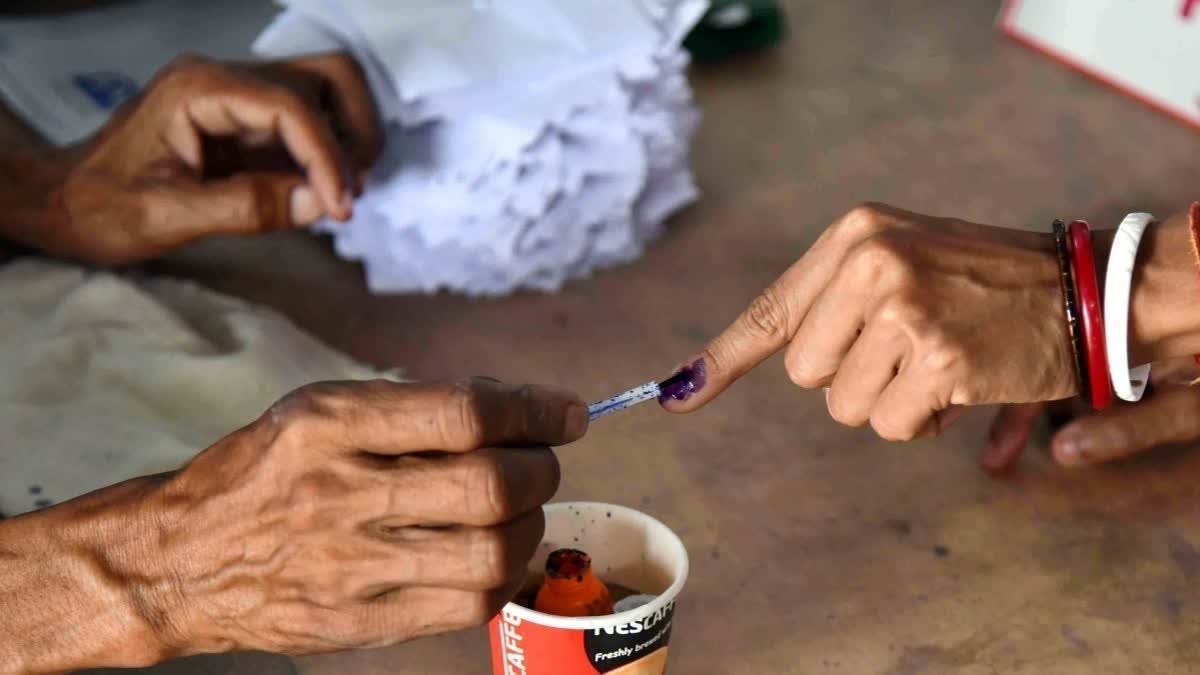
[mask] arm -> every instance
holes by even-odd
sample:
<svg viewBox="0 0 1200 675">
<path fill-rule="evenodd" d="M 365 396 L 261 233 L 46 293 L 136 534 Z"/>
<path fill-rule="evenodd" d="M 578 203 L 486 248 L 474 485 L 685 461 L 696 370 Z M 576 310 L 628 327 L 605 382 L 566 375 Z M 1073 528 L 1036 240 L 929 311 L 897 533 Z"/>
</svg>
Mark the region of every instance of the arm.
<svg viewBox="0 0 1200 675">
<path fill-rule="evenodd" d="M 1156 363 L 1150 375 L 1155 387 L 1141 402 L 1097 412 L 1068 406 L 1069 416 L 1077 418 L 1054 432 L 1048 445 L 1056 461 L 1063 466 L 1083 466 L 1115 460 L 1168 443 L 1195 441 L 1200 435 L 1200 419 L 1194 413 L 1200 400 L 1200 389 L 1189 385 L 1196 375 L 1192 355 L 1198 353 L 1196 308 L 1200 305 L 1200 274 L 1196 269 L 1189 233 L 1190 215 L 1181 213 L 1149 228 L 1143 237 L 1132 287 L 1130 345 L 1131 363 Z M 1007 406 L 996 416 L 981 463 L 990 471 L 1003 471 L 1015 465 L 1031 438 L 1047 404 L 1033 403 Z M 1096 232 L 1098 262 L 1105 262 L 1114 231 Z"/>
<path fill-rule="evenodd" d="M 67 152 L 47 147 L 26 146 L 5 153 L 0 159 L 0 239 L 40 250 L 52 248 L 50 241 L 54 232 L 62 230 L 63 210 L 63 186 L 70 164 Z"/>
<path fill-rule="evenodd" d="M 454 385 L 422 385 L 387 382 L 317 383 L 291 393 L 255 422 L 217 442 L 173 475 L 134 479 L 43 511 L 0 523 L 0 675 L 41 675 L 88 668 L 145 666 L 173 656 L 243 650 L 304 654 L 380 646 L 486 623 L 520 588 L 543 533 L 542 505 L 556 493 L 560 466 L 547 444 L 560 445 L 581 437 L 587 428 L 586 406 L 575 396 L 562 391 L 474 380 Z"/>
<path fill-rule="evenodd" d="M 1131 363 L 1144 363 L 1191 356 L 1200 352 L 1200 278 L 1190 233 L 1188 212 L 1180 212 L 1149 228 L 1144 236 L 1134 273 L 1131 301 L 1130 345 Z M 1113 232 L 1105 232 L 1104 247 L 1097 249 L 1098 256 L 1106 260 Z"/>
<path fill-rule="evenodd" d="M 349 57 L 334 54 L 253 66 L 232 66 L 195 58 L 183 59 L 162 70 L 139 97 L 117 112 L 92 140 L 64 150 L 27 146 L 0 161 L 0 237 L 56 255 L 102 264 L 124 264 L 152 257 L 209 235 L 250 234 L 309 225 L 323 217 L 345 220 L 351 216 L 353 195 L 381 149 L 382 138 L 369 91 L 358 65 Z"/>
<path fill-rule="evenodd" d="M 671 412 L 690 412 L 706 404 L 759 363 L 778 351 L 786 351 L 785 366 L 794 383 L 807 388 L 825 387 L 831 415 L 855 427 L 869 422 L 886 439 L 906 440 L 940 431 L 967 405 L 1038 402 L 1068 398 L 1078 391 L 1064 316 L 1052 236 L 912 213 L 884 205 L 865 205 L 854 210 L 827 229 L 809 251 L 764 292 L 726 330 L 685 363 L 704 375 L 683 399 L 664 402 Z M 1200 353 L 1200 287 L 1186 214 L 1178 214 L 1149 229 L 1140 251 L 1132 296 L 1130 350 L 1135 363 Z M 1096 233 L 1097 259 L 1106 260 L 1112 232 Z"/>
<path fill-rule="evenodd" d="M 162 603 L 150 599 L 148 582 L 156 577 L 150 546 L 154 540 L 152 524 L 139 507 L 154 489 L 155 479 L 137 479 L 38 513 L 0 522 L 0 625 L 5 626 L 0 638 L 0 673 L 58 673 L 99 666 L 122 667 L 147 666 L 170 656 L 156 632 L 155 620 L 145 609 Z"/>
<path fill-rule="evenodd" d="M 148 538 L 128 505 L 117 507 L 118 502 L 138 499 L 151 489 L 152 480 L 140 479 L 119 485 L 104 493 L 75 500 L 46 511 L 8 520 L 0 519 L 0 627 L 0 673 L 57 673 L 99 665 L 135 667 L 151 664 L 169 656 L 155 636 L 153 624 L 138 611 L 135 589 L 115 571 L 128 568 L 130 561 L 147 559 L 138 549 Z M 0 162 L 0 240 L 41 248 L 38 237 L 52 226 L 52 206 L 67 166 L 65 154 L 45 146 L 13 116 L 4 111 L 0 113 L 0 141 L 5 149 Z"/>
</svg>

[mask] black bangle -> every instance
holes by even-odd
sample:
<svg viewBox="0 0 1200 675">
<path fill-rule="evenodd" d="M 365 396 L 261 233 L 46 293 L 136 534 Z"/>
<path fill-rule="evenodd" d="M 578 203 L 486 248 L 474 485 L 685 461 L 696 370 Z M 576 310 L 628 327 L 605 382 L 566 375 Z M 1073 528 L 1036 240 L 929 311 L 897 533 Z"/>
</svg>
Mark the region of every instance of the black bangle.
<svg viewBox="0 0 1200 675">
<path fill-rule="evenodd" d="M 1063 221 L 1055 219 L 1052 226 L 1060 273 L 1060 284 L 1063 296 L 1064 310 L 1080 395 L 1086 400 L 1090 400 L 1090 380 L 1086 361 L 1084 359 L 1083 336 L 1079 323 L 1080 319 L 1075 292 L 1073 275 L 1074 273 L 1068 248 L 1067 229 Z"/>
</svg>

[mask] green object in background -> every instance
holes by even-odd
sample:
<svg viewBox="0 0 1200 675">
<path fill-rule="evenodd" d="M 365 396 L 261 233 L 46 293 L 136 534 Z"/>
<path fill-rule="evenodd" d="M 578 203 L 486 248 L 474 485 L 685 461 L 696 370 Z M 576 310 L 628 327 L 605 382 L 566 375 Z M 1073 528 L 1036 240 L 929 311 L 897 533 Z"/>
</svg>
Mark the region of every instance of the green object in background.
<svg viewBox="0 0 1200 675">
<path fill-rule="evenodd" d="M 698 62 L 718 61 L 739 53 L 765 48 L 779 42 L 783 37 L 785 24 L 782 10 L 774 0 L 713 0 L 712 6 L 684 41 L 684 46 Z"/>
</svg>

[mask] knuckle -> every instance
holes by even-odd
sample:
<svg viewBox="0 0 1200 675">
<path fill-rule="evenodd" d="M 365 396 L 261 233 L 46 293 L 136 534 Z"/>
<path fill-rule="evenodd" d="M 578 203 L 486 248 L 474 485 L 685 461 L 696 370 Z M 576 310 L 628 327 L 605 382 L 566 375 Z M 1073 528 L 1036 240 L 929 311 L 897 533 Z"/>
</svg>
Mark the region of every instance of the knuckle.
<svg viewBox="0 0 1200 675">
<path fill-rule="evenodd" d="M 214 62 L 210 59 L 201 54 L 193 52 L 188 52 L 177 56 L 169 62 L 164 72 L 174 75 L 199 72 L 206 72 L 215 66 Z"/>
<path fill-rule="evenodd" d="M 556 453 L 548 447 L 545 451 L 547 456 L 546 467 L 549 474 L 549 485 L 551 489 L 549 489 L 545 499 L 549 500 L 557 491 L 561 483 L 562 472 L 560 463 Z"/>
<path fill-rule="evenodd" d="M 310 116 L 310 109 L 304 98 L 297 92 L 290 88 L 280 84 L 263 82 L 255 87 L 262 97 L 270 106 L 275 108 L 285 115 L 306 118 Z"/>
<path fill-rule="evenodd" d="M 877 202 L 864 202 L 857 205 L 845 214 L 838 222 L 839 229 L 845 231 L 852 236 L 858 238 L 870 236 L 881 231 L 885 228 L 887 220 L 884 214 L 886 206 Z"/>
<path fill-rule="evenodd" d="M 159 81 L 170 89 L 190 89 L 197 86 L 204 86 L 221 77 L 224 66 L 200 54 L 194 53 L 187 53 L 176 56 L 161 72 Z"/>
<path fill-rule="evenodd" d="M 449 446 L 458 447 L 468 450 L 480 447 L 486 440 L 486 426 L 478 388 L 474 381 L 467 379 L 450 386 L 445 392 L 446 404 L 443 408 L 441 435 Z"/>
<path fill-rule="evenodd" d="M 939 330 L 923 336 L 918 342 L 922 355 L 919 365 L 924 372 L 931 375 L 947 375 L 961 373 L 969 367 L 969 349 L 959 341 Z"/>
<path fill-rule="evenodd" d="M 871 426 L 878 435 L 885 440 L 895 442 L 907 442 L 913 440 L 916 435 L 916 425 L 906 425 L 896 420 L 884 415 L 872 415 L 870 419 Z"/>
<path fill-rule="evenodd" d="M 478 593 L 465 603 L 463 619 L 467 627 L 474 627 L 488 623 L 491 619 L 500 609 L 506 601 L 496 594 L 488 593 Z"/>
<path fill-rule="evenodd" d="M 286 405 L 289 411 L 304 410 L 309 411 L 320 407 L 323 400 L 327 395 L 325 383 L 311 383 L 302 386 L 290 392 L 281 399 L 281 403 Z"/>
<path fill-rule="evenodd" d="M 818 372 L 813 366 L 803 349 L 789 349 L 785 355 L 785 368 L 789 378 L 796 386 L 807 389 L 812 389 L 823 385 L 827 375 Z"/>
<path fill-rule="evenodd" d="M 317 506 L 323 501 L 325 494 L 325 484 L 321 476 L 314 473 L 306 473 L 295 478 L 290 486 L 289 493 L 293 506 L 298 507 L 299 511 L 293 510 L 293 515 L 303 518 L 306 513 L 314 513 Z"/>
<path fill-rule="evenodd" d="M 335 79 L 363 79 L 364 73 L 358 61 L 350 55 L 345 53 L 327 54 L 325 66 L 331 77 Z"/>
<path fill-rule="evenodd" d="M 924 304 L 913 294 L 902 292 L 894 293 L 881 304 L 876 316 L 877 320 L 915 336 L 928 331 L 928 326 L 931 322 L 931 314 Z"/>
<path fill-rule="evenodd" d="M 268 447 L 270 454 L 277 457 L 291 455 L 302 451 L 306 448 L 312 447 L 319 434 L 319 430 L 322 424 L 322 420 L 305 412 L 288 411 L 282 415 L 273 415 L 271 422 L 274 429 L 274 435 L 272 441 Z"/>
<path fill-rule="evenodd" d="M 262 229 L 279 229 L 291 225 L 292 221 L 291 207 L 288 198 L 290 193 L 278 189 L 276 180 L 271 176 L 259 174 L 246 175 L 243 184 L 249 199 L 236 201 L 240 221 L 252 224 Z"/>
<path fill-rule="evenodd" d="M 404 391 L 405 385 L 386 378 L 377 377 L 377 378 L 366 380 L 357 380 L 353 381 L 353 385 L 356 391 L 363 396 L 373 398 L 389 398 L 394 397 L 399 393 Z"/>
<path fill-rule="evenodd" d="M 1133 450 L 1151 447 L 1157 439 L 1149 431 L 1134 429 L 1119 423 L 1106 428 L 1096 430 L 1091 434 L 1095 437 L 1094 446 Z M 1164 438 L 1163 442 L 1174 440 L 1174 438 Z M 1179 438 L 1183 441 L 1190 439 Z"/>
<path fill-rule="evenodd" d="M 876 235 L 866 239 L 856 246 L 849 261 L 849 266 L 860 278 L 875 279 L 884 276 L 893 277 L 899 275 L 903 278 L 910 272 L 910 264 L 904 252 L 890 238 Z"/>
<path fill-rule="evenodd" d="M 838 393 L 836 389 L 830 389 L 827 399 L 827 408 L 831 418 L 837 422 L 846 426 L 857 427 L 861 426 L 865 421 L 862 415 L 855 410 L 853 406 L 848 405 L 844 400 L 843 396 Z"/>
<path fill-rule="evenodd" d="M 346 491 L 346 487 L 330 475 L 323 472 L 314 471 L 295 476 L 287 487 L 286 496 L 289 506 L 287 516 L 295 531 L 315 531 L 338 523 L 346 514 L 339 504 Z"/>
<path fill-rule="evenodd" d="M 500 533 L 490 530 L 483 530 L 475 537 L 472 546 L 472 560 L 477 561 L 479 581 L 485 588 L 497 588 L 505 585 L 509 580 L 508 557 L 508 543 Z"/>
<path fill-rule="evenodd" d="M 920 287 L 922 282 L 918 265 L 905 254 L 898 251 L 890 267 L 885 270 L 886 280 L 895 287 L 905 289 L 914 290 Z"/>
<path fill-rule="evenodd" d="M 277 401 L 268 411 L 267 418 L 276 427 L 277 441 L 288 447 L 302 447 L 310 443 L 320 432 L 323 427 L 338 419 L 339 410 L 343 407 L 341 399 L 343 395 L 340 388 L 334 384 L 325 382 L 306 385 L 294 390 Z"/>
<path fill-rule="evenodd" d="M 749 333 L 758 338 L 774 341 L 785 337 L 787 332 L 787 323 L 786 310 L 777 290 L 773 287 L 769 287 L 753 300 L 743 316 L 743 324 Z"/>
<path fill-rule="evenodd" d="M 145 224 L 150 227 L 115 232 L 103 241 L 109 245 L 117 242 L 136 247 L 161 245 L 172 240 L 176 234 L 169 226 L 177 216 L 178 203 L 176 198 L 151 191 L 142 193 L 122 210 L 127 212 L 135 218 L 133 222 Z"/>
<path fill-rule="evenodd" d="M 523 413 L 518 416 L 521 422 L 521 435 L 528 438 L 540 435 L 539 430 L 545 427 L 544 421 L 551 412 L 547 406 L 539 405 L 535 387 L 528 384 L 523 384 L 518 387 L 515 394 L 514 407 Z"/>
<path fill-rule="evenodd" d="M 278 405 L 283 405 L 285 414 L 290 416 L 324 418 L 336 415 L 336 411 L 339 406 L 341 394 L 340 388 L 332 383 L 320 382 L 302 386 L 284 397 Z"/>
<path fill-rule="evenodd" d="M 479 504 L 479 514 L 484 524 L 493 524 L 505 521 L 512 514 L 514 502 L 502 464 L 489 457 L 477 455 L 475 460 L 469 463 L 469 477 L 466 483 L 469 491 L 468 498 Z"/>
</svg>

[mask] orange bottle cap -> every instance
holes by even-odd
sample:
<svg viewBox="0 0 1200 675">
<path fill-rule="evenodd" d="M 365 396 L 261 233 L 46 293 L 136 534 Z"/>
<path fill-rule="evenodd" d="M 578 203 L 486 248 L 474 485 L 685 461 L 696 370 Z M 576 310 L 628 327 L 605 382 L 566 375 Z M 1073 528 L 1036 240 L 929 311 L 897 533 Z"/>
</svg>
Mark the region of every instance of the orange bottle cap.
<svg viewBox="0 0 1200 675">
<path fill-rule="evenodd" d="M 586 553 L 573 549 L 560 549 L 551 553 L 547 559 L 545 579 L 535 599 L 535 610 L 559 616 L 599 616 L 613 613 L 613 602 L 608 587 L 591 571 L 591 559 Z"/>
</svg>

